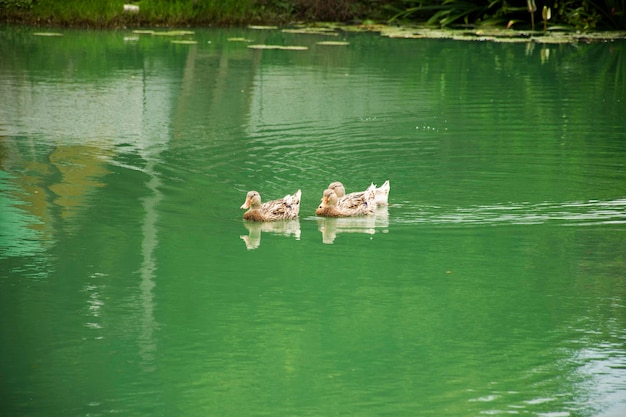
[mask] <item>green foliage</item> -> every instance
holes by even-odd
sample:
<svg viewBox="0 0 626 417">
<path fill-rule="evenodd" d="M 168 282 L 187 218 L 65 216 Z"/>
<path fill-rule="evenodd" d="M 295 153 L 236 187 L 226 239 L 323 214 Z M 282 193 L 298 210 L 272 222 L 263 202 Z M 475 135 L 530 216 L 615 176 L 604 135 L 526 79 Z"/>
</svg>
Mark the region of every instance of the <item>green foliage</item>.
<svg viewBox="0 0 626 417">
<path fill-rule="evenodd" d="M 33 4 L 33 0 L 0 0 L 0 12 L 5 11 L 23 11 L 30 10 Z"/>
<path fill-rule="evenodd" d="M 599 28 L 604 28 L 620 30 L 626 29 L 626 0 L 606 0 L 602 1 L 584 0 L 565 0 L 557 5 L 557 13 L 561 21 L 577 29 L 583 30 Z"/>
<path fill-rule="evenodd" d="M 174 25 L 207 24 L 226 25 L 247 23 L 255 19 L 260 20 L 261 16 L 257 14 L 259 2 L 254 0 L 99 0 L 0 0 L 0 11 L 5 11 L 3 18 L 9 19 L 13 16 L 24 16 L 23 11 L 28 11 L 28 21 L 46 24 L 59 24 L 75 26 L 96 26 L 100 27 L 125 25 L 130 24 L 157 24 Z M 124 13 L 124 4 L 134 4 L 139 6 L 139 13 Z"/>
<path fill-rule="evenodd" d="M 36 4 L 36 12 L 43 18 L 55 20 L 59 19 L 71 22 L 76 22 L 84 20 L 90 21 L 93 23 L 102 22 L 111 19 L 117 14 L 117 10 L 123 8 L 123 0 L 104 1 L 94 0 L 67 0 L 63 1 L 49 0 L 38 0 Z"/>
<path fill-rule="evenodd" d="M 143 0 L 138 3 L 140 7 L 140 18 L 147 21 L 178 25 L 185 24 L 240 24 L 252 20 L 255 14 L 255 0 L 180 0 L 176 1 L 160 0 Z"/>
<path fill-rule="evenodd" d="M 354 16 L 358 6 L 367 3 L 366 1 L 352 0 L 294 0 L 293 5 L 295 14 L 308 20 L 309 19 L 327 21 L 345 21 L 349 20 Z"/>
<path fill-rule="evenodd" d="M 482 1 L 462 0 L 405 0 L 402 2 L 411 5 L 407 9 L 401 10 L 390 19 L 391 23 L 398 20 L 405 20 L 412 17 L 425 18 L 427 24 L 445 27 L 455 23 L 462 23 L 469 24 L 477 19 L 494 21 L 500 18 L 503 13 L 507 8 L 507 3 L 503 0 Z"/>
<path fill-rule="evenodd" d="M 0 0 L 0 24 L 3 20 L 6 21 L 21 21 L 24 16 L 29 16 L 32 12 L 33 4 L 37 0 Z"/>
<path fill-rule="evenodd" d="M 456 24 L 502 24 L 510 21 L 530 23 L 534 21 L 535 13 L 529 13 L 524 2 L 520 1 L 510 3 L 506 0 L 403 0 L 400 5 L 389 5 L 388 8 L 395 11 L 395 15 L 389 20 L 392 22 L 409 19 L 413 20 L 424 21 L 428 24 L 444 27 Z M 551 22 L 556 25 L 571 27 L 579 30 L 604 29 L 626 30 L 626 0 L 565 0 L 561 1 L 543 1 L 542 6 L 549 6 L 554 13 Z"/>
<path fill-rule="evenodd" d="M 109 27 L 132 25 L 238 25 L 252 23 L 268 23 L 277 24 L 298 21 L 350 21 L 366 19 L 390 20 L 390 22 L 417 21 L 442 27 L 462 24 L 469 25 L 506 25 L 513 22 L 517 27 L 532 27 L 535 20 L 541 19 L 541 7 L 549 6 L 553 14 L 547 27 L 566 27 L 580 30 L 599 29 L 626 30 L 626 0 L 538 0 L 538 10 L 532 14 L 528 12 L 525 0 L 0 0 L 0 20 L 8 21 L 17 20 L 40 24 L 60 24 L 64 25 Z M 139 13 L 124 13 L 123 6 L 128 3 L 135 4 L 140 8 Z"/>
<path fill-rule="evenodd" d="M 597 11 L 589 7 L 588 3 L 584 1 L 583 2 L 570 0 L 566 0 L 555 9 L 559 18 L 559 20 L 568 25 L 577 29 L 585 30 L 590 29 L 595 29 L 600 19 L 600 16 Z"/>
</svg>

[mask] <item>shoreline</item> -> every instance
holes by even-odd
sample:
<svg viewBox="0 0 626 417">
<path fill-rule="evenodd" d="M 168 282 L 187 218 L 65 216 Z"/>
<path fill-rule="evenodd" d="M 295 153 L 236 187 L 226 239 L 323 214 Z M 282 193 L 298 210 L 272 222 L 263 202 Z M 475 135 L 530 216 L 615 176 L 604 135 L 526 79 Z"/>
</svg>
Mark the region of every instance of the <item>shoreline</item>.
<svg viewBox="0 0 626 417">
<path fill-rule="evenodd" d="M 595 3 L 582 0 L 553 3 L 546 0 L 529 0 L 511 5 L 505 0 L 495 0 L 487 5 L 481 0 L 456 1 L 436 0 L 219 0 L 0 0 L 0 25 L 16 25 L 42 28 L 119 29 L 208 27 L 213 28 L 244 27 L 251 25 L 271 25 L 283 27 L 320 25 L 315 22 L 331 22 L 335 25 L 365 27 L 406 27 L 403 37 L 440 37 L 439 32 L 473 31 L 479 36 L 479 32 L 489 33 L 489 37 L 501 38 L 540 37 L 547 34 L 566 33 L 577 39 L 619 39 L 618 31 L 626 31 L 626 12 L 624 3 Z M 419 34 L 415 31 L 414 26 L 419 28 Z"/>
<path fill-rule="evenodd" d="M 585 32 L 556 30 L 538 31 L 508 29 L 496 27 L 474 27 L 438 29 L 422 25 L 393 25 L 370 23 L 355 24 L 319 22 L 282 24 L 194 25 L 190 23 L 178 25 L 155 24 L 135 25 L 97 26 L 81 25 L 36 25 L 21 23 L 9 23 L 3 22 L 0 26 L 11 27 L 19 27 L 29 29 L 47 29 L 59 31 L 66 30 L 108 30 L 115 31 L 119 30 L 138 31 L 153 29 L 172 30 L 235 28 L 263 29 L 278 30 L 286 32 L 306 34 L 317 34 L 330 31 L 348 33 L 354 33 L 365 32 L 378 33 L 382 36 L 396 39 L 445 39 L 463 41 L 512 43 L 567 44 L 609 42 L 626 40 L 626 31 L 589 31 Z"/>
</svg>

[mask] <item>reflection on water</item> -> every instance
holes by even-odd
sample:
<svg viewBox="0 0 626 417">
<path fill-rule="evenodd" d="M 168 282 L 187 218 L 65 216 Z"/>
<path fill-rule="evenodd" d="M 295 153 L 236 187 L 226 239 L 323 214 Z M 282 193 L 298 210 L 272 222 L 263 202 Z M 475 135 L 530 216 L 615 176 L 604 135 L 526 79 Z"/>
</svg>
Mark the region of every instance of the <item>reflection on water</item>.
<svg viewBox="0 0 626 417">
<path fill-rule="evenodd" d="M 261 243 L 261 237 L 262 233 L 270 233 L 281 236 L 289 237 L 293 236 L 296 240 L 300 240 L 301 234 L 299 218 L 292 220 L 287 220 L 270 222 L 244 221 L 243 222 L 244 227 L 248 230 L 248 235 L 241 235 L 240 237 L 245 243 L 247 249 L 249 250 L 258 248 Z"/>
<path fill-rule="evenodd" d="M 419 40 L 388 40 L 372 34 L 340 34 L 351 42 L 340 48 L 319 48 L 315 36 L 243 29 L 197 30 L 194 45 L 174 44 L 169 37 L 145 36 L 124 43 L 125 32 L 70 31 L 54 40 L 31 36 L 28 30 L 0 30 L 0 68 L 0 292 L 0 337 L 0 386 L 6 416 L 55 414 L 74 415 L 380 415 L 453 417 L 470 415 L 621 416 L 626 408 L 624 237 L 626 218 L 623 116 L 626 111 L 623 65 L 624 44 L 534 46 Z M 351 191 L 384 177 L 395 183 L 389 206 L 371 217 L 322 219 L 313 216 L 324 188 L 337 178 Z M 269 223 L 241 222 L 241 190 L 260 189 L 277 196 L 286 189 L 303 189 L 301 220 Z M 245 38 L 260 43 L 308 45 L 309 51 L 252 50 L 228 38 Z"/>
<path fill-rule="evenodd" d="M 375 214 L 376 215 L 340 218 L 329 218 L 315 217 L 318 226 L 318 230 L 322 233 L 322 242 L 325 244 L 332 244 L 336 239 L 338 234 L 349 233 L 360 233 L 372 235 L 376 233 L 389 233 L 389 216 L 388 207 L 377 207 Z M 270 222 L 264 222 L 242 221 L 249 234 L 240 236 L 245 243 L 248 250 L 255 249 L 260 246 L 262 233 L 270 233 L 281 236 L 288 237 L 292 236 L 297 240 L 301 239 L 300 219 L 294 220 Z"/>
<path fill-rule="evenodd" d="M 322 233 L 322 242 L 325 244 L 332 244 L 336 239 L 338 234 L 347 233 L 362 233 L 372 235 L 376 233 L 388 233 L 389 221 L 389 216 L 388 207 L 377 207 L 375 214 L 370 216 L 349 217 L 341 218 L 323 218 L 317 217 L 318 230 Z"/>
<path fill-rule="evenodd" d="M 50 153 L 48 157 L 53 167 L 57 170 L 62 178 L 56 183 L 50 184 L 48 188 L 55 196 L 53 203 L 61 208 L 61 218 L 64 222 L 71 223 L 73 217 L 90 206 L 86 200 L 96 189 L 105 185 L 100 179 L 109 173 L 107 167 L 107 159 L 112 153 L 105 147 L 94 146 L 74 145 L 58 146 Z"/>
<path fill-rule="evenodd" d="M 156 343 L 154 337 L 154 333 L 157 327 L 157 323 L 154 316 L 154 297 L 155 277 L 157 269 L 157 262 L 155 254 L 159 241 L 157 225 L 158 217 L 158 207 L 163 197 L 159 187 L 163 184 L 155 171 L 155 161 L 158 156 L 148 152 L 149 159 L 145 171 L 150 177 L 146 185 L 152 194 L 144 198 L 143 205 L 145 212 L 142 227 L 142 234 L 143 238 L 141 247 L 142 261 L 140 271 L 141 276 L 139 302 L 142 307 L 140 340 L 141 354 L 144 370 L 154 371 L 154 356 L 156 352 Z"/>
<path fill-rule="evenodd" d="M 4 171 L 0 171 L 0 211 L 2 218 L 0 222 L 0 259 L 3 258 L 25 256 L 34 256 L 43 252 L 45 248 L 39 236 L 43 223 L 41 219 L 26 209 L 33 206 L 21 200 L 20 196 L 23 195 L 15 185 L 15 178 L 11 176 Z M 36 189 L 33 194 L 36 196 L 40 193 Z"/>
</svg>

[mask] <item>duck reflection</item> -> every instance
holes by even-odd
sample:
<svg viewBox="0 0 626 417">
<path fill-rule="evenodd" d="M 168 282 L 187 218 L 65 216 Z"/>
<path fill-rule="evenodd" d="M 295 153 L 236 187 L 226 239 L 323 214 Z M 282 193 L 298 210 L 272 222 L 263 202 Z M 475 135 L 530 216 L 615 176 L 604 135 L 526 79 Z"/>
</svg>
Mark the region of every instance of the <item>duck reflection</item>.
<svg viewBox="0 0 626 417">
<path fill-rule="evenodd" d="M 248 250 L 257 249 L 260 245 L 262 232 L 268 232 L 287 237 L 294 236 L 296 240 L 300 240 L 301 233 L 299 220 L 298 219 L 286 220 L 270 222 L 243 221 L 244 225 L 250 234 L 239 236 L 245 243 Z"/>
<path fill-rule="evenodd" d="M 332 244 L 339 233 L 363 233 L 372 235 L 377 232 L 387 233 L 389 221 L 388 216 L 388 208 L 384 206 L 382 207 L 377 207 L 374 215 L 367 216 L 336 218 L 318 218 L 318 230 L 322 232 L 322 239 L 324 244 Z"/>
</svg>

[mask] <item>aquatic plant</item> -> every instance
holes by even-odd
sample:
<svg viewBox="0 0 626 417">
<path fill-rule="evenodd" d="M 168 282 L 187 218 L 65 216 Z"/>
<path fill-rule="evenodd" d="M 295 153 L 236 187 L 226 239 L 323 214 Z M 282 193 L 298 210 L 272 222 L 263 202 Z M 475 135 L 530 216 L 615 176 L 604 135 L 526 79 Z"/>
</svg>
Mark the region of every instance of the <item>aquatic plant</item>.
<svg viewBox="0 0 626 417">
<path fill-rule="evenodd" d="M 534 0 L 527 0 L 527 7 L 529 14 L 530 12 L 531 20 L 531 27 L 534 32 L 534 13 L 535 13 L 537 9 L 536 4 Z"/>
<path fill-rule="evenodd" d="M 431 25 L 436 25 L 444 27 L 456 23 L 463 23 L 467 24 L 472 23 L 477 19 L 488 18 L 499 20 L 501 13 L 497 12 L 504 9 L 501 7 L 497 7 L 499 3 L 505 3 L 501 0 L 494 0 L 489 2 L 466 0 L 405 0 L 402 2 L 412 5 L 402 11 L 391 5 L 387 7 L 399 11 L 389 20 L 392 22 L 409 19 L 409 18 L 426 19 L 426 24 Z"/>
<path fill-rule="evenodd" d="M 551 16 L 551 9 L 548 7 L 544 5 L 543 9 L 542 10 L 542 18 L 544 22 L 544 32 L 548 31 L 547 30 L 547 21 L 550 20 Z"/>
<path fill-rule="evenodd" d="M 509 26 L 515 23 L 527 21 L 524 17 L 524 12 L 529 13 L 530 26 L 534 31 L 534 15 L 537 10 L 536 0 L 526 0 L 526 7 L 522 7 L 520 2 L 514 3 L 504 0 L 402 0 L 398 2 L 392 2 L 385 6 L 394 13 L 389 22 L 396 22 L 406 20 L 423 21 L 427 24 L 443 27 L 461 24 L 497 24 L 509 22 Z M 546 1 L 541 5 L 550 11 L 550 18 L 544 18 L 544 29 L 548 30 L 547 21 L 553 19 L 557 25 L 562 28 L 566 27 L 584 30 L 598 28 L 621 30 L 626 30 L 626 0 L 564 0 L 563 2 L 555 1 Z"/>
</svg>

